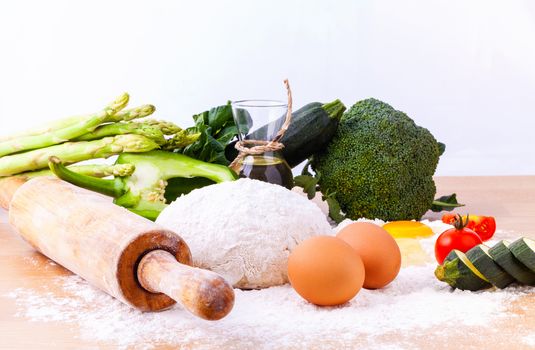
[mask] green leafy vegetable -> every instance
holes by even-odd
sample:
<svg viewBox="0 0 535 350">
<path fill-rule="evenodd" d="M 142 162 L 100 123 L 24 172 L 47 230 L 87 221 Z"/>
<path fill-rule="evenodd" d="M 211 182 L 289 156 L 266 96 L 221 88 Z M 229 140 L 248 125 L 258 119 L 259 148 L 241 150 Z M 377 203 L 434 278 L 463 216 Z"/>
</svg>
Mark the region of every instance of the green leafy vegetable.
<svg viewBox="0 0 535 350">
<path fill-rule="evenodd" d="M 443 155 L 446 149 L 446 145 L 444 143 L 440 142 L 438 142 L 439 150 L 439 154 L 440 156 Z"/>
<path fill-rule="evenodd" d="M 312 175 L 308 169 L 309 165 L 308 162 L 303 169 L 302 174 L 294 177 L 294 182 L 296 186 L 303 188 L 303 192 L 307 194 L 307 198 L 310 200 L 315 198 L 316 192 L 321 192 L 321 188 L 318 184 L 320 178 L 320 174 Z M 340 206 L 338 202 L 335 197 L 335 193 L 322 193 L 322 200 L 326 202 L 328 206 L 329 210 L 329 217 L 338 224 L 345 219 L 345 215 L 343 214 Z"/>
<path fill-rule="evenodd" d="M 447 211 L 451 211 L 458 207 L 461 207 L 465 205 L 463 204 L 458 203 L 456 196 L 456 193 L 452 193 L 454 194 L 443 196 L 442 196 L 434 200 L 430 209 L 434 212 Z"/>
<path fill-rule="evenodd" d="M 335 197 L 335 193 L 333 193 L 326 195 L 322 195 L 322 200 L 326 201 L 328 205 L 329 211 L 329 217 L 338 224 L 339 223 L 346 219 L 346 217 L 343 213 L 339 204 Z"/>
<path fill-rule="evenodd" d="M 303 187 L 303 192 L 307 193 L 307 196 L 309 200 L 314 198 L 317 191 L 317 184 L 319 179 L 315 177 L 308 175 L 300 175 L 295 177 L 294 178 L 294 184 L 299 187 Z"/>
<path fill-rule="evenodd" d="M 239 133 L 234 121 L 230 101 L 225 105 L 216 107 L 202 113 L 193 116 L 195 126 L 186 130 L 192 134 L 199 134 L 198 140 L 178 151 L 185 155 L 210 163 L 229 165 L 230 161 L 225 156 L 225 148 Z"/>
</svg>

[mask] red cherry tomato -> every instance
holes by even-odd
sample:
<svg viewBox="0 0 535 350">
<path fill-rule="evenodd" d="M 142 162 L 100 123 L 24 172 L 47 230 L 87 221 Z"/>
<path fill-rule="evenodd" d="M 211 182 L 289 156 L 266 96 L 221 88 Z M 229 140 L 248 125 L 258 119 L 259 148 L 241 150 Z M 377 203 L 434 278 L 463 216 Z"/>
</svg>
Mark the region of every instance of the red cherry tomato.
<svg viewBox="0 0 535 350">
<path fill-rule="evenodd" d="M 444 223 L 453 225 L 457 216 L 457 214 L 451 213 L 447 213 L 442 216 L 442 222 Z"/>
<path fill-rule="evenodd" d="M 470 222 L 468 226 L 470 228 L 478 234 L 483 241 L 488 241 L 494 234 L 496 230 L 496 223 L 494 217 L 486 216 L 480 216 L 475 219 L 472 224 L 472 219 L 470 216 Z"/>
<path fill-rule="evenodd" d="M 438 237 L 435 246 L 435 256 L 439 264 L 442 264 L 447 255 L 454 249 L 466 252 L 475 246 L 482 244 L 481 238 L 472 230 L 466 227 L 466 222 L 463 222 L 462 217 L 458 216 L 457 220 L 454 223 L 456 227 L 445 231 Z"/>
<path fill-rule="evenodd" d="M 488 241 L 494 234 L 496 230 L 496 222 L 494 217 L 488 216 L 483 216 L 469 215 L 468 218 L 469 221 L 466 227 L 472 230 L 479 235 L 482 241 Z M 442 218 L 442 222 L 453 225 L 456 219 L 457 214 L 451 214 L 447 213 Z M 467 220 L 467 216 L 463 216 L 463 220 Z"/>
</svg>

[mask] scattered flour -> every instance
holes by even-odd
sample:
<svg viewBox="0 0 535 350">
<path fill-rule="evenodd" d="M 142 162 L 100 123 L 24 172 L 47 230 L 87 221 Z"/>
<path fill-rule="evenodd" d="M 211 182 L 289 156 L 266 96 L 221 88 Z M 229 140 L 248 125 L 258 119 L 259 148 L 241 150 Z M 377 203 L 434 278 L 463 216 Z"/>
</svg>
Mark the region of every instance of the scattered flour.
<svg viewBox="0 0 535 350">
<path fill-rule="evenodd" d="M 507 292 L 497 291 L 465 292 L 451 289 L 434 278 L 433 272 L 435 264 L 403 268 L 393 283 L 381 290 L 362 290 L 350 303 L 337 307 L 317 307 L 306 302 L 297 295 L 289 285 L 249 291 L 236 290 L 236 300 L 234 310 L 225 318 L 216 322 L 204 321 L 196 318 L 177 306 L 170 310 L 158 313 L 142 313 L 132 309 L 89 285 L 77 276 L 58 277 L 53 282 L 66 291 L 67 297 L 59 297 L 53 293 L 39 293 L 34 290 L 18 289 L 8 295 L 18 303 L 20 315 L 35 321 L 60 321 L 73 323 L 79 327 L 81 337 L 93 340 L 110 342 L 121 348 L 151 348 L 161 344 L 168 344 L 179 347 L 183 343 L 195 344 L 201 348 L 219 348 L 292 349 L 314 348 L 332 342 L 338 344 L 332 348 L 349 347 L 357 342 L 374 349 L 377 336 L 398 332 L 419 333 L 451 321 L 458 325 L 477 326 L 488 326 L 489 319 L 499 319 L 511 301 L 529 291 L 521 288 L 508 288 Z M 436 222 L 427 222 L 437 232 L 442 230 L 444 224 Z M 526 337 L 522 340 L 527 344 L 535 344 L 535 337 Z M 402 349 L 411 347 L 397 344 L 388 349 Z M 422 246 L 427 249 L 435 236 Z"/>
<path fill-rule="evenodd" d="M 522 342 L 527 345 L 535 347 L 535 334 L 530 334 L 532 335 L 525 336 L 522 338 Z"/>
</svg>

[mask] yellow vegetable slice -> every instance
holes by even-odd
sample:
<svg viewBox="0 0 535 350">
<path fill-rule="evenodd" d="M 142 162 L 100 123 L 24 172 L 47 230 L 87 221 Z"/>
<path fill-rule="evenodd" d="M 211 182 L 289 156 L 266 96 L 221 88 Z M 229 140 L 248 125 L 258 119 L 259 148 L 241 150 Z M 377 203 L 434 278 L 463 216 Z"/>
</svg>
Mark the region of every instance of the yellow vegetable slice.
<svg viewBox="0 0 535 350">
<path fill-rule="evenodd" d="M 395 238 L 424 238 L 432 236 L 434 233 L 430 227 L 422 223 L 415 221 L 393 221 L 382 226 L 388 232 Z"/>
</svg>

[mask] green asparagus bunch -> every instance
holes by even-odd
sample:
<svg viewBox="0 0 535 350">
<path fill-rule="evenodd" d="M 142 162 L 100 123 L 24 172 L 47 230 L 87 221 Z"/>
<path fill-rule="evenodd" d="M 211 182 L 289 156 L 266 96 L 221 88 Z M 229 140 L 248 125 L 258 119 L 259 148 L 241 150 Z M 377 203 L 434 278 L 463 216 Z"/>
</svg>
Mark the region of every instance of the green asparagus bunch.
<svg viewBox="0 0 535 350">
<path fill-rule="evenodd" d="M 88 115 L 65 118 L 34 129 L 13 135 L 0 138 L 0 177 L 12 176 L 23 173 L 26 178 L 37 176 L 51 174 L 41 169 L 48 169 L 48 159 L 52 156 L 57 156 L 66 164 L 71 164 L 95 158 L 106 158 L 126 152 L 133 153 L 142 153 L 157 149 L 173 150 L 177 148 L 182 148 L 196 141 L 200 135 L 180 128 L 171 122 L 150 119 L 139 121 L 132 121 L 151 115 L 155 110 L 155 106 L 148 104 L 129 109 L 125 109 L 130 97 L 126 92 L 107 105 L 101 111 Z M 90 166 L 85 168 L 72 168 L 73 171 L 89 175 L 96 176 L 105 169 L 95 166 Z M 36 174 L 27 173 L 32 171 Z"/>
</svg>

